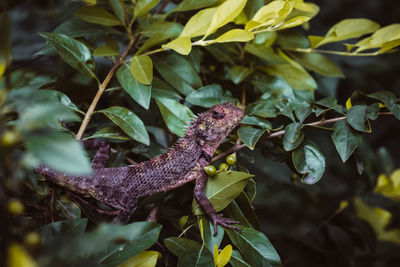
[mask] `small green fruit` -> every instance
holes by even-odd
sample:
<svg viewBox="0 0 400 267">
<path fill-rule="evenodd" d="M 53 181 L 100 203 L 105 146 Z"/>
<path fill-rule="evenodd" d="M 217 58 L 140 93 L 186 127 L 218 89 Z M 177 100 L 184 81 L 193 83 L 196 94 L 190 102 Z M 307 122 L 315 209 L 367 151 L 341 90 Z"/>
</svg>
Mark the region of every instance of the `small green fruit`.
<svg viewBox="0 0 400 267">
<path fill-rule="evenodd" d="M 218 168 L 220 171 L 227 171 L 229 167 L 226 163 L 221 163 Z"/>
<path fill-rule="evenodd" d="M 237 163 L 237 160 L 236 153 L 234 153 L 232 154 L 227 156 L 226 159 L 226 163 L 231 166 Z"/>
<path fill-rule="evenodd" d="M 204 166 L 204 170 L 208 176 L 212 176 L 215 175 L 216 171 L 216 169 L 213 165 L 209 165 L 205 167 Z"/>
</svg>

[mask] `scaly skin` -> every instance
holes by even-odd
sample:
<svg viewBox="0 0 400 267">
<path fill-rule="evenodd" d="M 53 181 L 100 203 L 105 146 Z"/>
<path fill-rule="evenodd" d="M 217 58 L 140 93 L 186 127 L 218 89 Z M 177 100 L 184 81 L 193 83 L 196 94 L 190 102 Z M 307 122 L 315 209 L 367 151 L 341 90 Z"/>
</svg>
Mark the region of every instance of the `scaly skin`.
<svg viewBox="0 0 400 267">
<path fill-rule="evenodd" d="M 92 163 L 93 173 L 88 176 L 76 176 L 63 173 L 40 165 L 36 170 L 52 182 L 73 192 L 82 195 L 92 197 L 113 207 L 120 210 L 119 215 L 114 218 L 113 222 L 127 223 L 136 208 L 136 200 L 141 197 L 152 195 L 159 192 L 164 192 L 180 186 L 192 180 L 196 180 L 194 196 L 204 211 L 210 218 L 214 225 L 214 234 L 218 233 L 215 225 L 219 224 L 228 228 L 239 229 L 231 224 L 239 223 L 223 217 L 217 214 L 204 193 L 207 177 L 203 168 L 208 165 L 215 151 L 227 136 L 239 123 L 243 117 L 243 111 L 229 103 L 214 106 L 197 117 L 187 129 L 186 134 L 167 152 L 145 162 L 132 166 L 107 168 L 110 154 L 110 147 L 107 143 L 95 140 L 82 141 L 85 149 L 98 149 Z"/>
</svg>

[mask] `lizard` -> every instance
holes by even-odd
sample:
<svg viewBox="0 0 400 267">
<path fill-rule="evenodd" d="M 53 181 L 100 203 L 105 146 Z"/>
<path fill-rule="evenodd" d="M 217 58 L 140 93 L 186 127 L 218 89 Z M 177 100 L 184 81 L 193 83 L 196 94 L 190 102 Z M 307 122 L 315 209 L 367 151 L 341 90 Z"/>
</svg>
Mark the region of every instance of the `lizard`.
<svg viewBox="0 0 400 267">
<path fill-rule="evenodd" d="M 42 165 L 38 166 L 35 170 L 53 183 L 79 195 L 91 197 L 110 206 L 118 211 L 118 215 L 114 217 L 113 222 L 124 224 L 128 222 L 137 207 L 137 199 L 173 189 L 195 180 L 195 185 L 193 195 L 206 215 L 210 218 L 214 228 L 214 235 L 217 235 L 217 224 L 230 229 L 240 230 L 234 224 L 240 223 L 217 213 L 211 203 L 207 198 L 204 193 L 207 178 L 204 167 L 210 164 L 211 159 L 216 149 L 239 123 L 244 116 L 244 112 L 233 104 L 228 102 L 223 104 L 216 105 L 195 117 L 187 127 L 184 135 L 165 153 L 136 165 L 131 165 L 120 167 L 107 167 L 110 156 L 110 145 L 104 141 L 88 139 L 81 142 L 85 150 L 98 149 L 92 161 L 92 173 L 88 175 L 73 175 L 55 170 Z"/>
</svg>

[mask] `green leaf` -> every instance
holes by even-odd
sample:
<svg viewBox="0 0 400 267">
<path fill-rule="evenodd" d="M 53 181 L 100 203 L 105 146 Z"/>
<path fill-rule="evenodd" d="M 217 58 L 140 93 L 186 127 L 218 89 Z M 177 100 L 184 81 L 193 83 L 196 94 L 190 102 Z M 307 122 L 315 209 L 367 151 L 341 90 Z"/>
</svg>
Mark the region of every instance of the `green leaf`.
<svg viewBox="0 0 400 267">
<path fill-rule="evenodd" d="M 116 17 L 103 8 L 98 6 L 84 6 L 80 8 L 79 8 L 77 12 L 76 11 L 76 16 L 83 20 L 91 23 L 104 25 L 107 26 L 113 26 L 122 25 L 121 21 Z"/>
<path fill-rule="evenodd" d="M 245 115 L 243 119 L 242 118 L 241 124 L 244 124 L 258 126 L 268 131 L 272 129 L 272 126 L 270 122 L 268 121 L 257 117 L 249 116 Z"/>
<path fill-rule="evenodd" d="M 100 46 L 96 48 L 93 54 L 95 56 L 119 56 L 119 46 L 118 42 L 114 39 L 109 38 L 105 38 L 105 41 L 106 45 L 104 46 Z"/>
<path fill-rule="evenodd" d="M 188 11 L 193 10 L 200 9 L 213 5 L 217 4 L 220 1 L 216 0 L 185 0 L 181 2 L 180 2 L 172 12 L 176 12 L 180 11 L 180 12 L 184 11 Z"/>
<path fill-rule="evenodd" d="M 348 110 L 346 118 L 347 122 L 355 129 L 359 131 L 366 132 L 371 132 L 371 128 L 370 124 L 369 119 L 376 119 L 378 115 L 378 105 L 376 102 L 376 104 L 369 106 L 361 105 L 357 105 L 353 106 Z"/>
<path fill-rule="evenodd" d="M 134 10 L 134 18 L 144 15 L 153 8 L 161 1 L 159 0 L 138 0 L 136 3 Z"/>
<path fill-rule="evenodd" d="M 162 80 L 156 77 L 153 79 L 152 86 L 152 97 L 156 99 L 159 98 L 163 97 L 164 98 L 170 98 L 178 101 L 182 99 L 182 98 L 172 87 Z"/>
<path fill-rule="evenodd" d="M 238 131 L 238 134 L 241 140 L 249 149 L 254 150 L 256 144 L 259 139 L 265 132 L 265 130 L 263 129 L 259 129 L 251 127 L 240 127 Z"/>
<path fill-rule="evenodd" d="M 39 234 L 40 232 L 41 240 L 42 244 L 47 245 L 56 239 L 58 235 L 67 234 L 79 234 L 84 233 L 87 226 L 88 218 L 75 218 L 77 219 L 59 221 L 47 224 L 38 228 Z"/>
<path fill-rule="evenodd" d="M 212 253 L 214 248 L 215 243 L 218 247 L 220 246 L 225 233 L 223 227 L 217 224 L 217 228 L 218 232 L 216 236 L 214 236 L 214 230 L 213 223 L 205 216 L 199 215 L 201 216 L 197 216 L 198 218 L 198 223 L 202 220 L 203 227 L 204 243 L 208 250 Z"/>
<path fill-rule="evenodd" d="M 344 75 L 338 66 L 331 60 L 329 58 L 317 53 L 294 53 L 292 54 L 291 54 L 298 62 L 306 68 L 319 74 L 329 77 L 337 77 L 344 78 Z"/>
<path fill-rule="evenodd" d="M 141 56 L 136 56 L 132 57 L 132 60 L 130 66 L 130 71 L 133 77 L 139 82 L 146 85 L 150 85 L 152 81 L 153 77 L 153 65 L 152 61 L 150 57 L 146 55 L 139 55 Z"/>
<path fill-rule="evenodd" d="M 334 110 L 338 112 L 338 113 L 345 114 L 345 108 L 341 105 L 337 104 L 337 99 L 333 97 L 327 97 L 315 102 L 315 103 L 322 106 L 327 107 Z"/>
<path fill-rule="evenodd" d="M 255 229 L 247 227 L 241 227 L 240 225 L 241 232 L 234 231 L 226 228 L 226 230 L 233 244 L 239 249 L 241 253 L 252 266 L 265 266 L 267 267 L 280 266 L 281 262 L 280 258 L 278 254 L 271 243 L 265 235 L 261 232 L 255 230 Z"/>
<path fill-rule="evenodd" d="M 170 130 L 177 135 L 181 137 L 185 134 L 185 128 L 189 123 L 194 116 L 191 110 L 187 107 L 172 99 L 160 97 L 155 100 L 159 108 L 164 121 L 168 128 Z"/>
<path fill-rule="evenodd" d="M 28 152 L 35 156 L 39 161 L 40 163 L 58 171 L 73 174 L 86 175 L 91 173 L 92 169 L 88 158 L 86 152 L 78 141 L 74 140 L 73 137 L 67 134 L 58 132 L 52 132 L 48 133 L 30 133 L 25 135 L 25 142 Z"/>
<path fill-rule="evenodd" d="M 216 84 L 211 84 L 200 88 L 195 91 L 194 91 L 187 96 L 185 100 L 190 103 L 194 105 L 203 106 L 201 107 L 209 108 L 217 104 L 221 104 L 226 102 L 233 101 L 233 97 L 224 96 L 223 93 L 222 88 L 220 85 Z"/>
<path fill-rule="evenodd" d="M 85 140 L 88 139 L 102 138 L 106 138 L 118 140 L 130 140 L 130 138 L 121 132 L 120 128 L 113 126 L 108 126 L 101 129 L 92 135 L 88 137 L 85 138 Z"/>
<path fill-rule="evenodd" d="M 229 31 L 224 33 L 214 40 L 213 40 L 208 44 L 216 43 L 235 42 L 247 42 L 254 39 L 254 34 L 250 32 L 240 29 L 233 29 Z"/>
<path fill-rule="evenodd" d="M 344 121 L 339 121 L 334 124 L 334 130 L 331 137 L 340 156 L 343 162 L 347 161 L 347 160 L 355 150 L 357 146 L 361 143 L 363 138 L 361 134 L 357 133 Z"/>
<path fill-rule="evenodd" d="M 325 169 L 325 159 L 324 157 L 315 144 L 308 140 L 305 140 L 302 145 L 292 152 L 292 160 L 295 167 L 297 171 L 301 174 L 303 174 L 302 181 L 307 184 L 313 184 L 317 182 L 322 176 Z"/>
<path fill-rule="evenodd" d="M 249 115 L 253 115 L 258 116 L 265 118 L 272 118 L 276 117 L 276 113 L 275 106 L 273 102 L 274 101 L 263 100 L 259 100 L 248 105 L 247 108 L 247 112 Z"/>
<path fill-rule="evenodd" d="M 163 42 L 168 39 L 177 37 L 181 32 L 183 28 L 180 24 L 173 22 L 163 21 L 159 21 L 161 22 L 156 22 L 144 28 L 141 32 L 142 35 L 149 37 L 139 49 L 135 54 L 140 54 L 147 49 L 155 45 Z"/>
<path fill-rule="evenodd" d="M 235 250 L 233 250 L 232 253 L 230 260 L 230 265 L 231 263 L 232 267 L 251 267 L 251 265 L 247 262 L 246 261 L 240 253 L 239 251 Z"/>
<path fill-rule="evenodd" d="M 0 43 L 0 77 L 2 76 L 5 70 L 9 65 L 11 62 L 12 58 L 11 43 L 10 30 L 8 16 L 6 12 L 2 12 L 1 14 L 0 12 L 0 37 L 2 41 Z"/>
<path fill-rule="evenodd" d="M 341 41 L 343 40 L 360 37 L 361 36 L 375 31 L 379 28 L 379 24 L 367 19 L 361 18 L 354 19 L 346 19 L 341 21 L 330 28 L 330 29 L 323 39 L 314 46 L 316 48 L 324 44 Z"/>
<path fill-rule="evenodd" d="M 212 204 L 216 212 L 220 211 L 226 207 L 229 203 L 241 193 L 247 183 L 249 178 L 254 177 L 254 175 L 242 172 L 230 171 L 232 172 L 219 172 L 214 176 L 212 178 L 208 179 L 205 191 L 205 194 Z M 198 204 L 196 200 L 193 200 L 192 207 L 193 212 L 195 215 L 204 214 L 201 208 Z"/>
<path fill-rule="evenodd" d="M 75 17 L 66 21 L 57 27 L 52 33 L 56 33 L 65 34 L 72 37 L 86 37 L 110 34 L 120 35 L 121 33 L 113 28 L 97 24 L 89 23 L 82 20 L 76 17 Z"/>
<path fill-rule="evenodd" d="M 139 104 L 146 109 L 148 109 L 150 104 L 151 95 L 152 87 L 151 85 L 147 86 L 140 83 L 133 77 L 131 72 L 126 65 L 122 65 L 116 73 L 116 76 L 123 89 Z"/>
<path fill-rule="evenodd" d="M 126 7 L 123 0 L 109 0 L 109 3 L 114 13 L 119 19 L 122 23 L 123 24 L 125 24 L 126 20 Z"/>
<path fill-rule="evenodd" d="M 381 91 L 379 92 L 378 92 L 367 95 L 368 97 L 379 100 L 380 101 L 385 105 L 388 110 L 392 112 L 395 117 L 400 120 L 400 105 L 396 103 L 397 100 L 395 95 L 393 92 L 387 91 Z"/>
<path fill-rule="evenodd" d="M 247 76 L 251 74 L 251 70 L 249 68 L 241 66 L 233 66 L 230 72 L 231 78 L 231 80 L 234 82 L 232 83 L 238 84 L 244 80 Z"/>
<path fill-rule="evenodd" d="M 104 114 L 117 125 L 129 136 L 133 139 L 137 141 L 146 145 L 149 145 L 149 137 L 144 125 L 142 121 L 139 117 L 129 110 L 123 107 L 118 106 L 114 106 L 107 109 L 98 111 Z"/>
<path fill-rule="evenodd" d="M 266 68 L 265 67 L 265 71 L 270 75 L 275 75 L 280 77 L 284 79 L 293 89 L 304 90 L 309 90 L 311 91 L 317 88 L 317 85 L 314 79 L 302 68 L 289 64 L 280 64 L 278 65 L 273 65 Z"/>
<path fill-rule="evenodd" d="M 211 22 L 206 32 L 205 36 L 207 36 L 214 32 L 219 28 L 232 21 L 233 21 L 234 18 L 238 16 L 245 6 L 246 2 L 246 0 L 227 0 L 217 7 L 217 9 L 214 14 L 212 18 Z"/>
<path fill-rule="evenodd" d="M 294 122 L 289 124 L 285 127 L 285 131 L 284 140 L 285 138 L 287 142 L 293 143 L 299 138 L 303 125 L 300 123 Z"/>
<path fill-rule="evenodd" d="M 200 36 L 206 34 L 208 28 L 212 20 L 214 15 L 217 10 L 216 6 L 215 8 L 210 8 L 204 9 L 198 12 L 190 18 L 188 22 L 185 25 L 179 37 L 190 37 L 188 38 Z"/>
<path fill-rule="evenodd" d="M 183 55 L 187 55 L 190 53 L 192 46 L 190 37 L 178 37 L 180 38 L 175 39 L 164 45 L 162 45 L 162 48 L 167 49 L 171 49 L 178 53 Z"/>
<path fill-rule="evenodd" d="M 281 25 L 283 26 L 279 26 L 278 29 L 281 30 L 298 26 L 303 24 L 311 19 L 311 17 L 307 16 L 299 16 L 288 20 Z"/>
<path fill-rule="evenodd" d="M 301 144 L 304 139 L 305 136 L 304 131 L 301 131 L 299 136 L 296 140 L 296 141 L 292 143 L 288 141 L 284 138 L 283 141 L 283 146 L 285 151 L 291 151 L 295 149 Z"/>
<path fill-rule="evenodd" d="M 162 226 L 151 222 L 136 222 L 124 226 L 114 227 L 109 225 L 103 229 L 99 228 L 96 232 L 104 231 L 104 235 L 110 235 L 111 232 L 114 237 L 114 240 L 124 240 L 129 241 L 122 244 L 114 243 L 115 245 L 111 246 L 107 251 L 107 253 L 102 253 L 99 263 L 102 266 L 108 267 L 116 266 L 124 262 L 133 256 L 151 247 L 158 239 Z"/>
<path fill-rule="evenodd" d="M 173 253 L 179 257 L 178 267 L 195 266 L 213 266 L 213 258 L 211 253 L 206 249 L 204 245 L 199 244 L 199 243 L 189 239 L 176 237 L 171 237 L 164 239 L 164 245 Z"/>
<path fill-rule="evenodd" d="M 179 55 L 173 54 L 167 55 L 159 55 L 154 58 L 155 62 L 158 62 L 155 66 L 157 70 L 165 80 L 173 86 L 176 90 L 185 95 L 187 95 L 194 91 L 194 88 L 198 88 L 202 86 L 201 79 L 191 64 L 183 57 Z"/>
<path fill-rule="evenodd" d="M 43 32 L 38 34 L 47 40 L 51 46 L 53 46 L 64 61 L 79 71 L 91 77 L 96 78 L 94 71 L 95 65 L 93 57 L 90 51 L 87 46 L 83 43 L 74 39 L 71 37 L 63 34 L 53 33 L 47 33 Z"/>
</svg>

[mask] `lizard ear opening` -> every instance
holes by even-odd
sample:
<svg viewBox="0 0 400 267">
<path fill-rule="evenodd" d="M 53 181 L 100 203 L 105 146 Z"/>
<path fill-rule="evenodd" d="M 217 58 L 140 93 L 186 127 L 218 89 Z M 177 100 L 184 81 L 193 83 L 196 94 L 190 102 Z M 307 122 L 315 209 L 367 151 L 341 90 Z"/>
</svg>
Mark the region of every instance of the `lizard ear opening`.
<svg viewBox="0 0 400 267">
<path fill-rule="evenodd" d="M 219 112 L 215 110 L 213 111 L 212 112 L 212 117 L 215 119 L 220 119 L 224 118 L 226 114 L 223 112 Z"/>
</svg>

